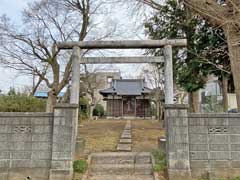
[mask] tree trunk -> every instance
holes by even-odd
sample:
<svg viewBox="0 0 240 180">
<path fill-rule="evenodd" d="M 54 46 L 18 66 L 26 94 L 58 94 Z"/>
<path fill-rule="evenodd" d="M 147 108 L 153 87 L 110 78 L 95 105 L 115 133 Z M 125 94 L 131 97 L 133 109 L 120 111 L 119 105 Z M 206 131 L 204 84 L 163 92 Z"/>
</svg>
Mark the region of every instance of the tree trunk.
<svg viewBox="0 0 240 180">
<path fill-rule="evenodd" d="M 54 106 L 56 105 L 57 99 L 57 95 L 53 93 L 53 91 L 52 90 L 48 92 L 48 97 L 46 105 L 46 112 L 53 112 L 54 110 Z"/>
<path fill-rule="evenodd" d="M 162 108 L 162 104 L 160 100 L 158 101 L 156 101 L 156 119 L 161 123 L 161 127 L 163 127 L 164 123 L 163 114 Z"/>
<path fill-rule="evenodd" d="M 162 103 L 160 100 L 159 105 L 159 120 L 161 124 L 161 128 L 164 128 L 165 127 L 164 116 L 164 112 Z"/>
<path fill-rule="evenodd" d="M 68 86 L 66 91 L 61 101 L 61 103 L 69 103 L 70 101 L 70 87 Z"/>
<path fill-rule="evenodd" d="M 223 77 L 222 83 L 222 87 L 223 99 L 223 110 L 224 112 L 228 112 L 228 78 L 227 77 Z"/>
<path fill-rule="evenodd" d="M 34 96 L 34 95 L 36 92 L 39 86 L 43 80 L 41 79 L 39 79 L 37 83 L 38 84 L 32 83 L 34 84 L 32 88 L 32 91 L 30 95 Z"/>
<path fill-rule="evenodd" d="M 93 115 L 94 105 L 91 104 L 90 107 L 90 112 L 89 117 L 92 121 L 93 118 Z"/>
<path fill-rule="evenodd" d="M 237 106 L 239 112 L 240 110 L 240 72 L 239 74 L 240 66 L 240 50 L 239 41 L 240 39 L 239 32 L 237 32 L 233 26 L 227 23 L 223 28 L 226 36 L 228 45 L 230 61 L 231 63 L 231 68 L 233 76 L 234 83 L 236 96 L 237 98 Z"/>
<path fill-rule="evenodd" d="M 193 92 L 189 92 L 189 107 L 190 105 L 189 111 L 195 113 L 199 112 L 199 90 Z"/>
<path fill-rule="evenodd" d="M 160 121 L 160 102 L 158 101 L 156 101 L 156 119 Z"/>
</svg>

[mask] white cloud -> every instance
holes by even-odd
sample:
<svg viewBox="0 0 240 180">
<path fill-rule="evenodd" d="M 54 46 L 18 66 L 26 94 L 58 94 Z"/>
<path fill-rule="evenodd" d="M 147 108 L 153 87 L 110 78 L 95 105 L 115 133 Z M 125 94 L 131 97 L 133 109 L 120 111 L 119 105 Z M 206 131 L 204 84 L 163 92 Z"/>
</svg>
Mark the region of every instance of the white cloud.
<svg viewBox="0 0 240 180">
<path fill-rule="evenodd" d="M 25 85 L 31 84 L 29 77 L 23 77 L 18 75 L 15 71 L 9 69 L 1 68 L 0 66 L 0 89 L 4 91 L 4 92 L 8 91 L 9 87 L 13 87 L 20 88 L 24 86 Z M 24 8 L 27 4 L 29 2 L 34 1 L 32 0 L 1 0 L 0 13 L 0 15 L 5 14 L 12 20 L 17 23 L 20 24 L 21 22 L 21 13 Z"/>
</svg>

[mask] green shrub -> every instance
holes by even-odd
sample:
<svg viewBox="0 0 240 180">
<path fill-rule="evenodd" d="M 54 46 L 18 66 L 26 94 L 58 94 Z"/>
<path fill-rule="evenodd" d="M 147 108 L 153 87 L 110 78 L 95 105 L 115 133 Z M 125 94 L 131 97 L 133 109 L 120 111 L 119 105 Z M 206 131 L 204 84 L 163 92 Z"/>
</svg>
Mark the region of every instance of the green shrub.
<svg viewBox="0 0 240 180">
<path fill-rule="evenodd" d="M 165 153 L 162 152 L 158 150 L 159 151 L 155 151 L 151 153 L 153 154 L 155 161 L 155 166 L 153 167 L 154 171 L 158 171 L 157 172 L 165 170 L 167 168 L 166 157 Z"/>
<path fill-rule="evenodd" d="M 217 180 L 240 180 L 240 177 L 236 177 L 232 178 L 223 179 L 225 178 L 220 178 Z M 198 179 L 201 180 L 208 180 L 210 178 L 205 178 L 203 179 Z"/>
<path fill-rule="evenodd" d="M 74 172 L 82 173 L 86 172 L 87 168 L 88 168 L 88 164 L 87 164 L 86 160 L 76 160 L 75 162 L 74 160 L 73 166 Z"/>
<path fill-rule="evenodd" d="M 232 178 L 229 180 L 240 180 L 240 179 L 239 175 L 238 177 Z"/>
<path fill-rule="evenodd" d="M 236 177 L 231 180 L 240 180 L 240 177 Z"/>
<path fill-rule="evenodd" d="M 217 180 L 240 180 L 240 176 L 236 176 L 238 177 L 223 179 L 225 178 L 220 178 Z"/>
<path fill-rule="evenodd" d="M 89 118 L 89 114 L 81 111 L 79 113 L 79 119 L 82 120 L 87 120 Z"/>
<path fill-rule="evenodd" d="M 13 95 L 4 95 L 0 96 L 0 112 L 44 112 L 46 109 L 46 101 L 44 100 L 38 99 L 32 96 L 23 95 L 17 94 Z"/>
<path fill-rule="evenodd" d="M 166 168 L 164 167 L 159 164 L 155 164 L 153 167 L 153 169 L 155 172 L 159 172 L 164 170 Z"/>
<path fill-rule="evenodd" d="M 80 109 L 79 114 L 79 118 L 82 120 L 88 119 L 89 117 L 89 101 L 88 99 L 84 97 L 80 97 L 79 103 Z"/>
<path fill-rule="evenodd" d="M 104 114 L 104 108 L 101 104 L 97 104 L 94 109 L 93 112 L 93 116 L 95 116 L 102 117 Z"/>
</svg>

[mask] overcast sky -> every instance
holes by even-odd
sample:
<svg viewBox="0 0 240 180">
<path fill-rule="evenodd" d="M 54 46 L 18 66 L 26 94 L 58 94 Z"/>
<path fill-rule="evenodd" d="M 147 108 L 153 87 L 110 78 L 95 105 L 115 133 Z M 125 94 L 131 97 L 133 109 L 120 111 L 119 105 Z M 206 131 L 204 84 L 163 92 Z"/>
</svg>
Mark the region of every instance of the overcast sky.
<svg viewBox="0 0 240 180">
<path fill-rule="evenodd" d="M 20 88 L 24 86 L 24 85 L 28 85 L 31 84 L 31 79 L 24 77 L 20 76 L 14 71 L 8 69 L 0 68 L 0 73 L 1 71 L 0 78 L 0 89 L 6 92 L 11 86 L 13 87 Z M 1 16 L 3 14 L 5 14 L 9 17 L 15 22 L 19 24 L 21 23 L 21 12 L 27 4 L 27 2 L 30 0 L 1 0 L 0 12 Z"/>
<path fill-rule="evenodd" d="M 113 20 L 119 21 L 118 26 L 123 33 L 123 37 L 117 37 L 117 39 L 143 39 L 145 38 L 143 34 L 143 29 L 139 28 L 141 23 L 136 23 L 136 18 L 130 14 L 133 14 L 126 8 L 121 7 L 121 11 L 119 11 L 120 7 L 116 7 L 113 13 Z M 19 74 L 14 71 L 8 69 L 4 69 L 0 67 L 0 89 L 4 91 L 4 92 L 8 91 L 9 87 L 21 88 L 27 85 L 32 85 L 32 78 L 20 76 Z M 21 13 L 26 6 L 28 2 L 32 2 L 34 0 L 1 0 L 0 14 L 6 14 L 12 20 L 16 23 L 20 25 L 21 23 Z M 114 69 L 120 69 L 124 78 L 134 78 L 138 73 L 140 66 L 138 65 L 119 65 L 111 67 Z M 130 55 L 141 55 L 142 52 L 129 50 L 129 51 L 118 52 L 119 54 Z"/>
</svg>

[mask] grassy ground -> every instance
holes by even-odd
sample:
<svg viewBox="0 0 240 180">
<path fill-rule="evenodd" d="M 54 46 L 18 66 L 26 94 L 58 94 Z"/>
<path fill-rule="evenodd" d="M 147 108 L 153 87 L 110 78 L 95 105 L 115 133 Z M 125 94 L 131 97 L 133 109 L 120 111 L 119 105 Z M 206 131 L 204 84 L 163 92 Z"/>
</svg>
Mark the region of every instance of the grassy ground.
<svg viewBox="0 0 240 180">
<path fill-rule="evenodd" d="M 92 121 L 86 121 L 80 124 L 79 131 L 81 137 L 85 139 L 86 143 L 85 148 L 85 152 L 88 153 L 95 152 L 110 151 L 114 151 L 118 142 L 120 136 L 125 125 L 126 121 L 121 121 L 115 120 L 117 121 L 107 120 L 96 120 Z"/>
<path fill-rule="evenodd" d="M 80 136 L 86 140 L 85 152 L 88 153 L 94 152 L 111 151 L 115 151 L 118 142 L 127 120 L 96 120 L 94 121 L 86 121 L 80 124 L 79 130 Z M 133 151 L 151 151 L 157 149 L 158 145 L 158 140 L 157 142 L 158 137 L 164 135 L 164 131 L 160 127 L 160 123 L 154 120 L 132 120 L 132 131 Z"/>
<path fill-rule="evenodd" d="M 147 151 L 151 152 L 154 150 L 158 149 L 158 139 L 159 137 L 164 135 L 165 133 L 161 126 L 159 122 L 155 120 L 135 120 L 133 121 L 132 122 L 132 126 L 133 130 L 132 131 L 133 143 L 133 147 L 132 151 Z"/>
</svg>

